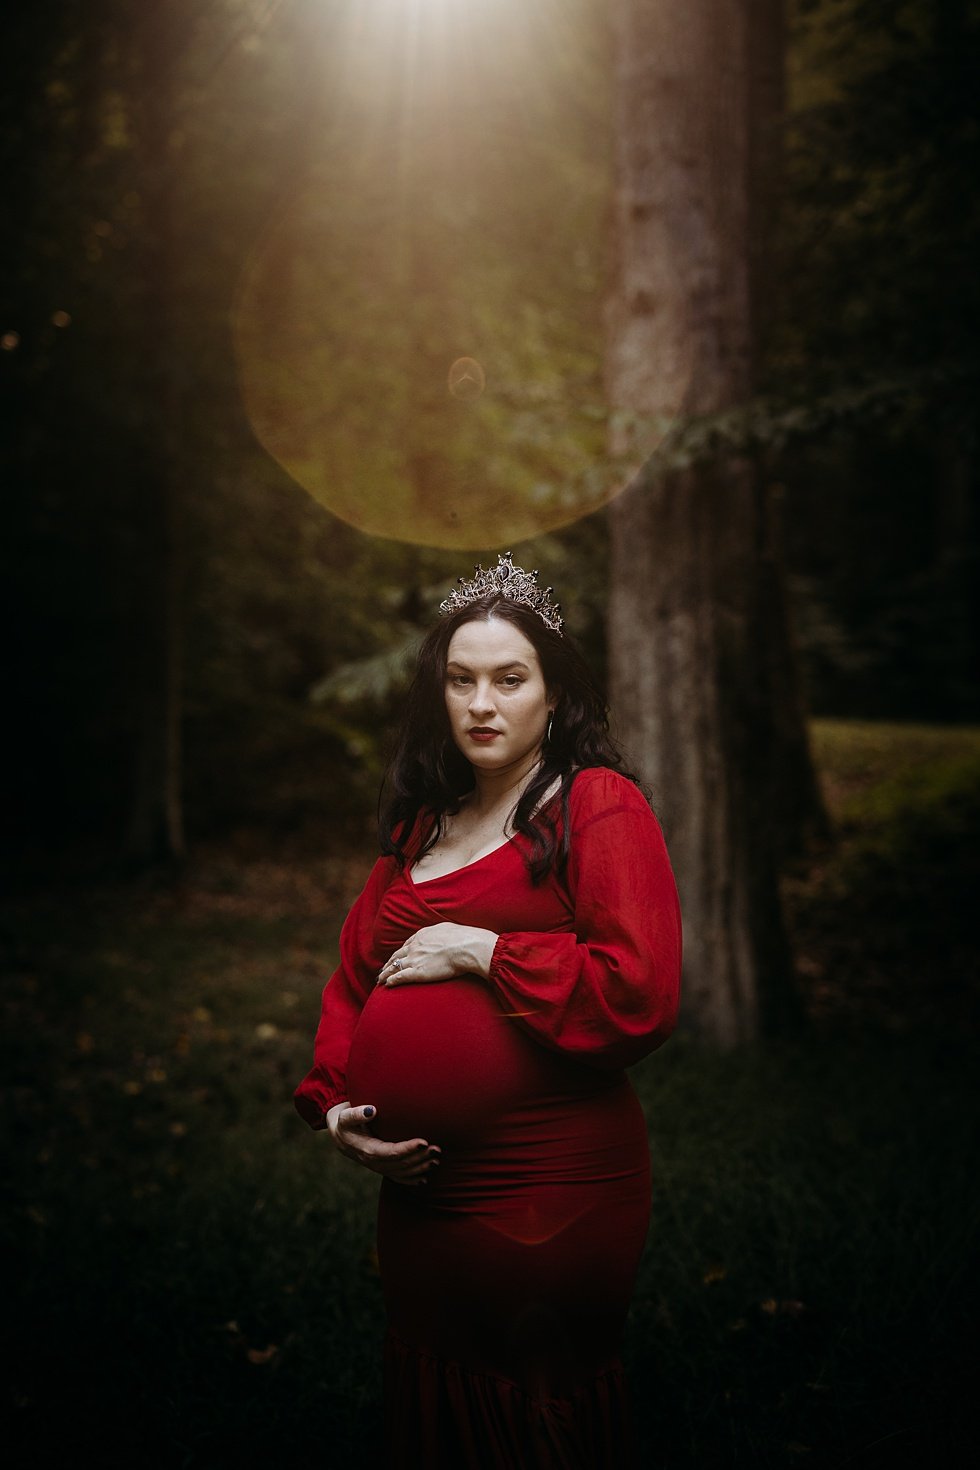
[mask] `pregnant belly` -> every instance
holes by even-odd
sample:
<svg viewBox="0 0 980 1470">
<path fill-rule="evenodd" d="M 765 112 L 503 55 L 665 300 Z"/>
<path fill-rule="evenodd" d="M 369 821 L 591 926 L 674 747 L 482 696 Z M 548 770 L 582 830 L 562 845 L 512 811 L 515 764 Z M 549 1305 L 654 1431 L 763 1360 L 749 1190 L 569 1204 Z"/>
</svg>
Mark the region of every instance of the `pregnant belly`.
<svg viewBox="0 0 980 1470">
<path fill-rule="evenodd" d="M 463 977 L 451 981 L 375 989 L 365 1006 L 353 1038 L 348 1064 L 349 1095 L 352 1105 L 373 1104 L 377 1109 L 374 1132 L 390 1142 L 420 1136 L 446 1145 L 477 1143 L 501 1120 L 556 1089 L 568 1090 L 568 1065 L 532 1040 L 502 1008 L 482 981 Z"/>
</svg>

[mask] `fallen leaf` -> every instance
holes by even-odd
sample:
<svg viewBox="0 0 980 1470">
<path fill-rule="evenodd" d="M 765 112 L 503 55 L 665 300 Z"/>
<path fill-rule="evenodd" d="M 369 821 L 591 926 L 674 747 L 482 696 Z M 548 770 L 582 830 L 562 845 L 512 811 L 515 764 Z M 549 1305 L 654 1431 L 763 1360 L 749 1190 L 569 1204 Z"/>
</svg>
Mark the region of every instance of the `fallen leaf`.
<svg viewBox="0 0 980 1470">
<path fill-rule="evenodd" d="M 271 1361 L 278 1352 L 278 1346 L 273 1344 L 263 1349 L 249 1349 L 246 1355 L 250 1363 L 257 1365 L 264 1365 Z"/>
<path fill-rule="evenodd" d="M 725 1267 L 719 1264 L 708 1266 L 703 1275 L 703 1285 L 709 1285 L 725 1279 L 727 1273 Z"/>
<path fill-rule="evenodd" d="M 274 1039 L 278 1034 L 278 1028 L 273 1024 L 268 1022 L 264 1022 L 257 1025 L 254 1033 L 257 1040 L 264 1041 L 268 1041 Z"/>
<path fill-rule="evenodd" d="M 75 1040 L 75 1046 L 77 1051 L 84 1054 L 90 1053 L 94 1047 L 94 1038 L 90 1033 L 82 1031 L 77 1034 Z"/>
<path fill-rule="evenodd" d="M 780 1300 L 769 1298 L 760 1303 L 760 1310 L 768 1315 L 775 1316 L 779 1315 L 784 1316 L 797 1317 L 805 1311 L 805 1303 L 795 1300 Z"/>
</svg>

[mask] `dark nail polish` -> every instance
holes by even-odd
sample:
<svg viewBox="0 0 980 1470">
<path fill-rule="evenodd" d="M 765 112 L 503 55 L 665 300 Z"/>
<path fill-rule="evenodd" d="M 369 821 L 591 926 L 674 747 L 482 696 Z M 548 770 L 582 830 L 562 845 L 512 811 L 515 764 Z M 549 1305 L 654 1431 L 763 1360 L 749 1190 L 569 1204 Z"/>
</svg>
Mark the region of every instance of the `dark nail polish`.
<svg viewBox="0 0 980 1470">
<path fill-rule="evenodd" d="M 364 1109 L 364 1113 L 365 1117 L 370 1118 L 375 1115 L 375 1109 L 373 1106 L 369 1106 Z"/>
</svg>

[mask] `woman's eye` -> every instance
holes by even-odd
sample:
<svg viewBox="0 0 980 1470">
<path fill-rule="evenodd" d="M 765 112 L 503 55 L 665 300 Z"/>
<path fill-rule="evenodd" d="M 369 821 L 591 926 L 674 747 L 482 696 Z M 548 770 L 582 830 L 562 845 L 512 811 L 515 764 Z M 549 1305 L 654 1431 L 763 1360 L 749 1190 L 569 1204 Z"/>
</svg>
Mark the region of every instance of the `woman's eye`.
<svg viewBox="0 0 980 1470">
<path fill-rule="evenodd" d="M 515 675 L 504 676 L 503 683 L 506 688 L 516 688 L 520 686 L 523 681 L 519 676 Z"/>
<path fill-rule="evenodd" d="M 470 681 L 466 676 L 456 675 L 454 676 L 450 676 L 450 682 L 453 687 L 465 687 Z"/>
</svg>

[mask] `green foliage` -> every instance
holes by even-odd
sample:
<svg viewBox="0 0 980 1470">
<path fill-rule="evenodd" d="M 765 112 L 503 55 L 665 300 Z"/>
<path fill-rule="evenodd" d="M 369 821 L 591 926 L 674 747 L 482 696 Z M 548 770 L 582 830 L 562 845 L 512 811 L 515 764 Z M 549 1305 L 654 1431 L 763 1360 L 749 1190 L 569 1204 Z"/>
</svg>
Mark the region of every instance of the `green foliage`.
<svg viewBox="0 0 980 1470">
<path fill-rule="evenodd" d="M 980 169 L 980 117 L 975 79 L 980 43 L 980 10 L 974 0 L 799 0 L 791 7 L 790 92 L 785 137 L 785 187 L 772 281 L 777 300 L 766 357 L 766 388 L 817 400 L 871 384 L 868 410 L 818 426 L 809 444 L 790 445 L 773 470 L 786 489 L 784 522 L 811 704 L 818 712 L 877 717 L 973 718 L 976 710 L 977 460 L 975 413 L 980 307 L 975 261 L 980 251 L 980 220 L 974 183 Z M 876 402 L 874 385 L 904 382 L 910 390 Z"/>
<path fill-rule="evenodd" d="M 980 211 L 968 182 L 980 169 L 980 112 L 975 80 L 980 43 L 980 9 L 973 0 L 798 0 L 795 11 L 788 165 L 788 200 L 783 214 L 785 267 L 792 294 L 792 312 L 782 312 L 782 345 L 773 367 L 837 379 L 856 362 L 866 371 L 892 373 L 897 365 L 934 364 L 962 357 L 976 363 L 976 327 L 980 307 L 974 263 L 980 248 Z"/>
<path fill-rule="evenodd" d="M 365 701 L 380 703 L 405 690 L 410 683 L 420 642 L 418 634 L 413 632 L 407 635 L 401 642 L 370 658 L 357 660 L 341 666 L 315 684 L 310 692 L 310 698 L 316 704 L 335 700 L 343 704 Z"/>
<path fill-rule="evenodd" d="M 814 1013 L 839 1025 L 865 1026 L 869 1017 L 896 1031 L 930 1030 L 940 1017 L 951 1029 L 970 1028 L 975 1008 L 976 947 L 974 899 L 980 877 L 976 835 L 980 828 L 980 740 L 975 729 L 817 722 L 814 741 L 817 762 L 825 770 L 828 801 L 839 825 L 834 849 L 822 855 L 814 870 L 789 882 L 787 895 L 799 967 L 814 993 Z"/>
<path fill-rule="evenodd" d="M 980 738 L 975 727 L 949 727 L 922 725 L 891 725 L 869 722 L 818 720 L 813 726 L 812 739 L 815 758 L 822 771 L 828 802 L 843 833 L 866 847 L 877 843 L 936 806 L 941 819 L 956 821 L 954 814 L 943 809 L 957 791 L 968 791 L 980 759 Z"/>
</svg>

